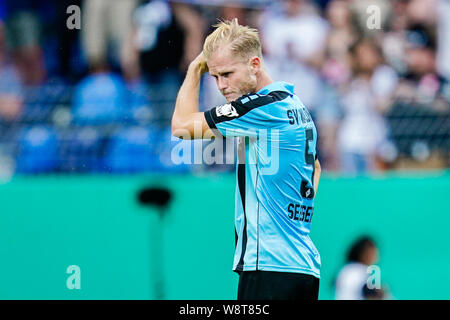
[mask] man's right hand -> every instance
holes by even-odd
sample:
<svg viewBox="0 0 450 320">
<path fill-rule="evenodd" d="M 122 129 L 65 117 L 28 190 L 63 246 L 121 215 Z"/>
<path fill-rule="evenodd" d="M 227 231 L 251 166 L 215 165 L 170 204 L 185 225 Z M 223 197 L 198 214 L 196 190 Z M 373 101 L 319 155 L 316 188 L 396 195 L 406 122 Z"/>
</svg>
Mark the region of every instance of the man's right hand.
<svg viewBox="0 0 450 320">
<path fill-rule="evenodd" d="M 206 60 L 204 57 L 203 52 L 201 52 L 191 63 L 189 67 L 189 69 L 196 70 L 202 75 L 207 72 L 208 72 L 208 67 L 206 61 Z"/>
</svg>

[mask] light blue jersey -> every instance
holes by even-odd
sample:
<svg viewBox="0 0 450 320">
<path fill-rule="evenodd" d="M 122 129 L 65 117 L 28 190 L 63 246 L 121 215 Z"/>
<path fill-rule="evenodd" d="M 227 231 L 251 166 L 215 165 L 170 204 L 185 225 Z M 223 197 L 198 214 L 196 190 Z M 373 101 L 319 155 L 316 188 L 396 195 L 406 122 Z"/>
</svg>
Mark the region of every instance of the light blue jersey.
<svg viewBox="0 0 450 320">
<path fill-rule="evenodd" d="M 293 85 L 283 82 L 274 82 L 254 94 L 248 94 L 230 103 L 211 109 L 204 114 L 211 129 L 218 129 L 224 137 L 238 137 L 238 153 L 235 220 L 236 246 L 233 268 L 236 272 L 260 270 L 304 273 L 320 278 L 320 256 L 309 235 L 314 211 L 314 173 L 316 154 L 317 131 L 309 113 L 306 108 L 295 94 Z"/>
</svg>

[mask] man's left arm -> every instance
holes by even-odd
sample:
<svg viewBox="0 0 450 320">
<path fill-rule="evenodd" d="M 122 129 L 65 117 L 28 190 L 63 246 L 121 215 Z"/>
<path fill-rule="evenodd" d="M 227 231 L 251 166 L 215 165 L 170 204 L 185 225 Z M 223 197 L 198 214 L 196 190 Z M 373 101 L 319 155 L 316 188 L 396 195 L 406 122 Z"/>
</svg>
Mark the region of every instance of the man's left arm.
<svg viewBox="0 0 450 320">
<path fill-rule="evenodd" d="M 189 66 L 186 76 L 177 96 L 176 102 L 171 124 L 173 135 L 185 139 L 198 139 L 211 137 L 214 135 L 207 122 L 206 121 L 204 113 L 199 111 L 199 96 L 200 82 L 202 75 L 208 71 L 207 65 L 202 52 Z"/>
<path fill-rule="evenodd" d="M 316 159 L 315 162 L 314 180 L 314 186 L 315 190 L 314 191 L 314 195 L 317 195 L 317 191 L 319 183 L 321 172 L 321 167 L 318 159 Z"/>
</svg>

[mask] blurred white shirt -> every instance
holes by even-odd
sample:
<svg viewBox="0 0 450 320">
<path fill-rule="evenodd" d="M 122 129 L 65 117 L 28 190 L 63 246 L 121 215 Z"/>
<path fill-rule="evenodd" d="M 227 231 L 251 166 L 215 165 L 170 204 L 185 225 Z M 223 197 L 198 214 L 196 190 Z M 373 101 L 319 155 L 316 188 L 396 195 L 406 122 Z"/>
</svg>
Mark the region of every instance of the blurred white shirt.
<svg viewBox="0 0 450 320">
<path fill-rule="evenodd" d="M 339 273 L 336 283 L 335 300 L 364 300 L 363 291 L 363 287 L 366 285 L 369 275 L 367 272 L 367 265 L 359 263 L 351 263 L 344 266 Z"/>
<path fill-rule="evenodd" d="M 375 102 L 376 97 L 385 91 L 384 87 L 377 85 L 381 81 L 374 81 L 370 83 L 356 78 L 351 84 L 348 90 L 341 96 L 341 104 L 344 115 L 338 133 L 338 141 L 340 150 L 345 153 L 352 153 L 365 155 L 374 154 L 378 146 L 385 141 L 387 134 L 387 129 L 384 118 L 376 109 Z"/>
<path fill-rule="evenodd" d="M 278 14 L 266 13 L 263 17 L 262 22 L 260 27 L 262 40 L 263 44 L 268 55 L 278 58 L 288 58 L 289 54 L 289 49 L 297 57 L 303 60 L 307 60 L 325 48 L 329 27 L 327 21 L 314 13 L 305 13 L 293 17 L 282 14 Z"/>
<path fill-rule="evenodd" d="M 450 79 L 450 0 L 440 0 L 438 3 L 438 25 L 437 29 L 438 33 L 438 40 L 437 63 L 437 67 L 440 73 L 444 76 Z"/>
</svg>

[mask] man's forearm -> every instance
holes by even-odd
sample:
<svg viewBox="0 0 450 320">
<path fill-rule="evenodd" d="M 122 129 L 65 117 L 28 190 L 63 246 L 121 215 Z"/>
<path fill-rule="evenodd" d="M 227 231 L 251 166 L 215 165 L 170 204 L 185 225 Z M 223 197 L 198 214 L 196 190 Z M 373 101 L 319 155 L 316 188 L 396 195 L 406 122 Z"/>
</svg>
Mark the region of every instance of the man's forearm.
<svg viewBox="0 0 450 320">
<path fill-rule="evenodd" d="M 191 114 L 199 111 L 199 101 L 198 103 L 199 95 L 200 81 L 202 73 L 199 67 L 194 66 L 190 66 L 187 73 L 183 83 L 178 93 L 176 101 L 175 108 L 172 120 L 172 123 L 177 122 L 182 122 L 184 118 L 185 118 Z"/>
<path fill-rule="evenodd" d="M 203 112 L 199 112 L 199 97 L 200 81 L 203 74 L 208 71 L 208 67 L 203 55 L 201 52 L 190 64 L 184 81 L 179 91 L 175 104 L 175 108 L 172 120 L 172 133 L 173 135 L 183 139 L 203 139 L 206 132 L 210 129 L 207 123 Z"/>
<path fill-rule="evenodd" d="M 315 161 L 315 165 L 314 178 L 313 176 L 314 182 L 314 187 L 315 191 L 314 193 L 316 196 L 318 187 L 321 174 L 321 168 L 320 164 L 318 160 Z"/>
</svg>

